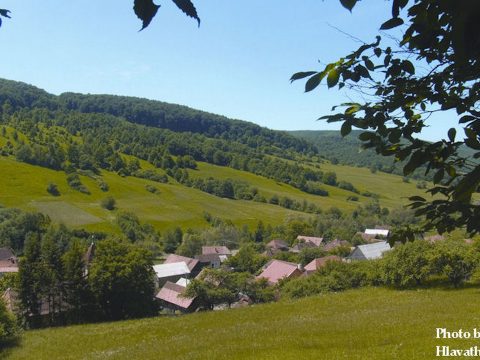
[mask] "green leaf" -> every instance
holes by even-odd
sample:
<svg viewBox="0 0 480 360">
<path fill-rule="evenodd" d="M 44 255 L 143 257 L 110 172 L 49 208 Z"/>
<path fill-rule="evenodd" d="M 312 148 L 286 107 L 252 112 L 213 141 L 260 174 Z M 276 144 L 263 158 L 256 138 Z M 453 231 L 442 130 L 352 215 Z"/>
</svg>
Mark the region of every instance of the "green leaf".
<svg viewBox="0 0 480 360">
<path fill-rule="evenodd" d="M 350 133 L 352 129 L 352 127 L 350 123 L 348 122 L 344 122 L 341 127 L 340 133 L 341 131 L 341 136 L 344 137 Z"/>
<path fill-rule="evenodd" d="M 450 128 L 448 132 L 448 137 L 451 142 L 454 142 L 455 140 L 456 133 L 456 129 L 454 128 Z"/>
<path fill-rule="evenodd" d="M 412 154 L 408 163 L 404 166 L 403 171 L 404 175 L 407 175 L 412 174 L 411 173 L 425 162 L 427 161 L 427 159 L 423 151 L 419 150 L 418 150 Z"/>
<path fill-rule="evenodd" d="M 341 4 L 347 9 L 350 11 L 351 11 L 356 4 L 357 2 L 357 0 L 340 0 Z"/>
<path fill-rule="evenodd" d="M 441 169 L 437 171 L 434 176 L 433 179 L 434 184 L 440 183 L 440 182 L 444 177 L 444 169 Z"/>
<path fill-rule="evenodd" d="M 317 73 L 311 77 L 310 78 L 306 83 L 305 86 L 305 92 L 307 92 L 311 91 L 317 87 L 318 86 L 325 75 L 324 71 L 319 73 Z"/>
<path fill-rule="evenodd" d="M 470 115 L 465 115 L 460 118 L 459 123 L 465 123 L 470 122 L 476 119 L 474 118 L 476 117 L 474 117 Z"/>
<path fill-rule="evenodd" d="M 200 18 L 199 18 L 195 7 L 191 1 L 189 0 L 172 0 L 179 9 L 183 11 L 186 15 L 193 18 L 197 20 L 198 24 L 199 27 L 200 25 Z"/>
<path fill-rule="evenodd" d="M 372 61 L 368 59 L 367 59 L 363 62 L 365 62 L 365 65 L 368 70 L 373 71 L 375 69 L 374 65 Z"/>
<path fill-rule="evenodd" d="M 378 57 L 380 57 L 382 53 L 382 50 L 381 49 L 377 47 L 377 48 L 374 49 L 374 54 Z"/>
<path fill-rule="evenodd" d="M 332 69 L 328 74 L 327 78 L 327 82 L 328 88 L 330 88 L 334 86 L 338 83 L 340 74 L 337 70 L 338 69 Z"/>
<path fill-rule="evenodd" d="M 375 138 L 375 134 L 371 132 L 363 132 L 357 137 L 362 141 L 369 141 Z"/>
<path fill-rule="evenodd" d="M 477 166 L 473 171 L 464 176 L 460 182 L 455 186 L 455 189 L 452 194 L 455 201 L 459 201 L 465 203 L 470 203 L 472 195 L 477 189 L 480 183 L 480 166 Z"/>
<path fill-rule="evenodd" d="M 422 197 L 418 196 L 411 196 L 413 197 L 409 197 L 409 201 L 424 202 L 426 202 L 426 199 Z"/>
<path fill-rule="evenodd" d="M 140 31 L 144 29 L 148 26 L 160 7 L 160 5 L 153 4 L 153 0 L 134 0 L 134 11 L 137 16 L 144 23 Z"/>
<path fill-rule="evenodd" d="M 404 22 L 403 19 L 396 17 L 397 18 L 393 18 L 385 22 L 381 25 L 380 30 L 387 30 L 401 25 L 405 23 Z"/>
<path fill-rule="evenodd" d="M 351 115 L 359 111 L 360 110 L 360 106 L 358 104 L 354 104 L 356 105 L 353 105 L 349 107 L 345 110 L 345 114 L 347 115 Z"/>
<path fill-rule="evenodd" d="M 291 78 L 290 79 L 291 82 L 310 76 L 318 72 L 314 71 L 309 71 L 307 72 L 300 72 L 293 74 Z"/>
<path fill-rule="evenodd" d="M 402 66 L 403 70 L 407 72 L 412 75 L 415 74 L 415 68 L 413 64 L 409 61 L 408 60 L 404 60 L 402 63 Z"/>
</svg>

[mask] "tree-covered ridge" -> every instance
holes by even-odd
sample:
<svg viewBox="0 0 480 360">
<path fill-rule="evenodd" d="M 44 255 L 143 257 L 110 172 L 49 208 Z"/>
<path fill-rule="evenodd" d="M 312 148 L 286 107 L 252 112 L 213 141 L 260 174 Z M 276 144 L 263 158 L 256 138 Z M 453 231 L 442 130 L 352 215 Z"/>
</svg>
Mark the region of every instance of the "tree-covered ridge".
<svg viewBox="0 0 480 360">
<path fill-rule="evenodd" d="M 336 174 L 288 160 L 316 159 L 316 149 L 305 140 L 299 140 L 286 133 L 265 129 L 250 123 L 229 120 L 215 115 L 211 118 L 204 113 L 184 107 L 140 99 L 111 96 L 68 95 L 56 97 L 35 88 L 25 88 L 25 84 L 3 81 L 11 86 L 7 88 L 2 106 L 2 123 L 16 130 L 10 136 L 2 129 L 8 140 L 1 150 L 3 155 L 13 155 L 20 161 L 67 172 L 70 186 L 82 192 L 89 193 L 79 181 L 76 171 L 90 171 L 98 175 L 101 169 L 114 171 L 122 175 L 130 175 L 165 182 L 159 173 L 142 171 L 137 159 L 146 160 L 157 168 L 162 169 L 172 178 L 181 183 L 214 194 L 219 192 L 206 189 L 203 185 L 186 178 L 184 169 L 195 169 L 198 161 L 250 172 L 290 185 L 310 194 L 329 196 L 322 184 L 340 187 L 348 191 L 358 192 L 353 184 L 337 181 Z M 136 122 L 126 121 L 128 116 Z M 174 128 L 176 132 L 163 126 Z"/>
<path fill-rule="evenodd" d="M 284 153 L 284 150 L 306 153 L 315 153 L 316 149 L 312 144 L 302 139 L 298 139 L 284 132 L 271 130 L 246 121 L 234 120 L 221 116 L 197 110 L 184 106 L 140 98 L 110 95 L 87 95 L 71 93 L 65 93 L 58 96 L 53 95 L 33 86 L 10 80 L 0 79 L 0 103 L 8 102 L 13 110 L 24 108 L 46 108 L 50 110 L 75 110 L 81 113 L 102 113 L 124 118 L 130 122 L 180 132 L 188 132 L 202 134 L 208 137 L 240 142 L 253 148 L 259 148 L 263 151 L 267 150 L 274 154 Z"/>
</svg>

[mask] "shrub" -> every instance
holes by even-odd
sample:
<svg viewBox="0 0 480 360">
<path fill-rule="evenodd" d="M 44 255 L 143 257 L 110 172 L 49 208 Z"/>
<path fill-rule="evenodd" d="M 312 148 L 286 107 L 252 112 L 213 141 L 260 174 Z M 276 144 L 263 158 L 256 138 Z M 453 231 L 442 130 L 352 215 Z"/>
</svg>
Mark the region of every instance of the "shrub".
<svg viewBox="0 0 480 360">
<path fill-rule="evenodd" d="M 0 297 L 0 345 L 4 345 L 15 340 L 19 334 L 19 329 L 15 317 L 6 307 L 4 301 Z"/>
<path fill-rule="evenodd" d="M 49 183 L 47 187 L 47 192 L 53 196 L 60 196 L 60 193 L 56 184 L 52 183 Z"/>
<path fill-rule="evenodd" d="M 111 211 L 115 209 L 116 201 L 113 197 L 110 196 L 105 198 L 101 201 L 101 206 L 106 209 Z"/>
<path fill-rule="evenodd" d="M 76 173 L 69 173 L 67 176 L 67 182 L 71 188 L 72 188 L 76 190 L 85 194 L 90 194 L 90 192 L 86 186 L 82 184 L 79 175 Z"/>
<path fill-rule="evenodd" d="M 430 254 L 432 250 L 432 245 L 425 241 L 416 241 L 396 246 L 395 248 L 384 255 L 384 280 L 387 285 L 392 285 L 396 287 L 408 287 L 420 284 L 431 274 L 432 270 L 430 258 Z"/>
<path fill-rule="evenodd" d="M 475 253 L 473 248 L 462 242 L 456 241 L 444 241 L 436 244 L 431 254 L 431 260 L 433 271 L 437 274 L 445 275 L 455 287 L 459 286 L 463 281 L 468 280 L 475 270 L 478 264 L 478 255 Z"/>
<path fill-rule="evenodd" d="M 99 189 L 100 187 L 101 191 L 105 192 L 109 191 L 109 186 L 106 182 L 102 181 L 99 184 Z"/>
<path fill-rule="evenodd" d="M 153 193 L 159 193 L 159 190 L 154 186 L 147 184 L 145 187 L 148 192 Z"/>
</svg>

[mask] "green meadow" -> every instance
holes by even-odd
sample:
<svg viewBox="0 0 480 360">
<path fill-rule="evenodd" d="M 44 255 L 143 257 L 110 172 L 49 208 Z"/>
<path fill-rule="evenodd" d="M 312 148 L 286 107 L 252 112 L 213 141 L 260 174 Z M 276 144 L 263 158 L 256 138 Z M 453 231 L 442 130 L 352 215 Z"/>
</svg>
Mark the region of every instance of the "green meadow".
<svg viewBox="0 0 480 360">
<path fill-rule="evenodd" d="M 479 288 L 411 290 L 402 291 L 379 288 L 365 288 L 341 293 L 333 293 L 321 296 L 217 312 L 207 312 L 175 317 L 161 317 L 112 323 L 95 324 L 31 331 L 26 331 L 19 346 L 5 351 L 4 355 L 10 359 L 232 359 L 434 359 L 437 345 L 465 349 L 480 343 L 480 339 L 436 339 L 436 328 L 472 330 L 479 325 L 478 299 L 480 292 Z"/>
<path fill-rule="evenodd" d="M 96 180 L 86 176 L 79 177 L 92 194 L 87 195 L 72 189 L 68 186 L 64 172 L 18 162 L 10 157 L 0 157 L 0 172 L 5 175 L 0 178 L 0 205 L 44 212 L 54 221 L 62 222 L 70 226 L 81 226 L 90 230 L 109 231 L 117 231 L 114 224 L 115 214 L 100 207 L 101 200 L 109 195 L 117 200 L 117 209 L 134 212 L 142 220 L 150 223 L 160 230 L 176 226 L 198 228 L 206 225 L 203 215 L 207 212 L 214 216 L 232 220 L 235 224 L 253 226 L 260 220 L 266 223 L 275 224 L 281 223 L 288 217 L 309 215 L 269 204 L 220 198 L 174 182 L 163 184 L 133 177 L 122 177 L 113 172 L 102 171 L 101 177 L 109 186 L 109 192 L 101 191 Z M 274 195 L 290 197 L 292 199 L 314 203 L 324 209 L 334 206 L 346 211 L 351 211 L 359 205 L 371 201 L 367 197 L 359 196 L 359 201 L 347 201 L 348 197 L 355 194 L 335 187 L 323 185 L 329 192 L 328 198 L 305 193 L 289 185 L 244 171 L 198 162 L 198 170 L 190 170 L 190 176 L 195 177 L 224 179 L 229 178 L 246 182 L 257 189 L 267 199 Z M 412 183 L 404 183 L 401 177 L 382 173 L 371 174 L 368 169 L 326 164 L 321 165 L 322 171 L 336 171 L 338 180 L 349 181 L 362 191 L 368 190 L 380 194 L 380 205 L 392 208 L 405 204 L 409 195 L 423 193 Z M 56 197 L 47 193 L 46 188 L 49 183 L 56 183 L 61 195 Z M 151 193 L 146 190 L 145 185 L 152 185 L 158 189 L 158 193 Z M 153 166 L 141 160 L 142 168 L 147 169 Z"/>
</svg>

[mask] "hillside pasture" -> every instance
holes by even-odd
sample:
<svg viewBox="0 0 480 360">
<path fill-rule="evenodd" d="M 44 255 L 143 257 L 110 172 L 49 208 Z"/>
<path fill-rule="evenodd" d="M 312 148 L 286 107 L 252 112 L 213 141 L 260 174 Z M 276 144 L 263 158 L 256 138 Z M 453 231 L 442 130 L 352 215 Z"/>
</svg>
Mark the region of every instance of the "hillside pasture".
<svg viewBox="0 0 480 360">
<path fill-rule="evenodd" d="M 478 344 L 478 339 L 435 339 L 436 327 L 442 327 L 454 331 L 461 329 L 472 331 L 480 322 L 477 302 L 480 290 L 475 288 L 457 290 L 445 289 L 411 290 L 403 291 L 375 288 L 366 288 L 302 299 L 216 312 L 208 312 L 176 317 L 161 317 L 112 323 L 75 326 L 24 332 L 22 344 L 6 353 L 8 359 L 141 359 L 375 359 L 434 359 L 437 345 L 465 349 Z"/>
</svg>

